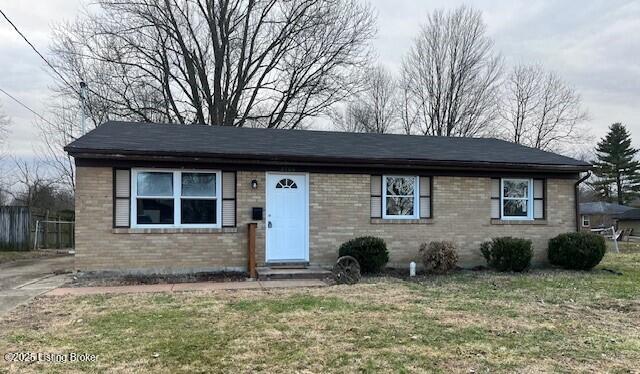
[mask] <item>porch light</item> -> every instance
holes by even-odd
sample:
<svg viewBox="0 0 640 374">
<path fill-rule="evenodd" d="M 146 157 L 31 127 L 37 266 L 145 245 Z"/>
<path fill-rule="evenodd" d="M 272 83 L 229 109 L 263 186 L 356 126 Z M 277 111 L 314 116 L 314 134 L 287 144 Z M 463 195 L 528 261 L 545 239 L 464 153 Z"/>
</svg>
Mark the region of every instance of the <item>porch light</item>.
<svg viewBox="0 0 640 374">
<path fill-rule="evenodd" d="M 251 181 L 251 188 L 253 189 L 257 189 L 258 185 L 258 183 L 256 179 L 255 179 Z"/>
</svg>

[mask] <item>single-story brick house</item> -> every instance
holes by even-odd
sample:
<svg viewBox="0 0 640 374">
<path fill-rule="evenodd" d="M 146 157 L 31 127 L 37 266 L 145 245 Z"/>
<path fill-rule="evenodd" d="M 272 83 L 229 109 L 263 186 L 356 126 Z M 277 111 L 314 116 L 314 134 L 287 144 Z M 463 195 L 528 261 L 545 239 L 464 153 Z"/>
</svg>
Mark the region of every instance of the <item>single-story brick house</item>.
<svg viewBox="0 0 640 374">
<path fill-rule="evenodd" d="M 621 230 L 628 230 L 630 235 L 635 237 L 640 236 L 640 209 L 636 208 L 631 208 L 614 217 L 615 221 L 616 219 L 617 228 Z"/>
<path fill-rule="evenodd" d="M 478 248 L 483 241 L 499 236 L 527 237 L 533 241 L 536 262 L 545 261 L 547 240 L 555 235 L 579 229 L 576 192 L 580 174 L 592 165 L 571 158 L 494 139 L 482 138 L 460 138 L 241 128 L 214 126 L 108 122 L 65 147 L 76 163 L 76 269 L 87 271 L 118 270 L 122 271 L 173 272 L 240 270 L 247 269 L 248 223 L 257 223 L 255 252 L 258 265 L 299 262 L 312 265 L 329 266 L 336 262 L 339 244 L 358 236 L 373 235 L 385 239 L 390 252 L 390 265 L 406 267 L 411 260 L 419 263 L 418 248 L 422 242 L 447 239 L 456 243 L 462 266 L 485 264 Z"/>
<path fill-rule="evenodd" d="M 580 203 L 579 209 L 580 215 L 581 229 L 585 231 L 596 229 L 609 228 L 616 225 L 616 217 L 634 208 L 614 203 L 600 202 L 587 202 L 585 203 Z"/>
</svg>

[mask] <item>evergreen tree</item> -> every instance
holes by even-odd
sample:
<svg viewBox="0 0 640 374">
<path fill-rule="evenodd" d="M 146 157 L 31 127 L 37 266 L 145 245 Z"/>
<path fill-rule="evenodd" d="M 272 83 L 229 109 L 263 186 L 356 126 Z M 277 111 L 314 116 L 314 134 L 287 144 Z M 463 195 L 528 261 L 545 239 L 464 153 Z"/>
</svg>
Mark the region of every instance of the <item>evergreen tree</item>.
<svg viewBox="0 0 640 374">
<path fill-rule="evenodd" d="M 635 156 L 639 151 L 631 146 L 631 138 L 624 125 L 620 123 L 615 123 L 610 126 L 608 134 L 597 144 L 596 151 L 597 161 L 594 162 L 595 170 L 595 175 L 599 178 L 591 184 L 603 199 L 610 201 L 615 201 L 619 204 L 627 204 L 637 195 L 640 190 L 640 162 L 635 160 Z"/>
</svg>

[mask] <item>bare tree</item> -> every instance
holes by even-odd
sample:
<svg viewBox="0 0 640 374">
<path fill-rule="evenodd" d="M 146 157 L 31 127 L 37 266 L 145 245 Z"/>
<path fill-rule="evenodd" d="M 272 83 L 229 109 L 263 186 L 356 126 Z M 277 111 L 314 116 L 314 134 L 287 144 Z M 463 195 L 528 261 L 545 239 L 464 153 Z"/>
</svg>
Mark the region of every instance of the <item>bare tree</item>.
<svg viewBox="0 0 640 374">
<path fill-rule="evenodd" d="M 332 126 L 339 131 L 350 132 L 365 132 L 362 126 L 362 122 L 360 117 L 361 111 L 354 102 L 349 102 L 342 108 L 334 108 L 329 113 L 329 117 L 332 122 Z"/>
<path fill-rule="evenodd" d="M 532 120 L 533 114 L 537 109 L 539 102 L 538 98 L 541 88 L 540 78 L 536 76 L 537 66 L 516 66 L 505 80 L 503 92 L 501 96 L 500 114 L 506 125 L 504 137 L 508 140 L 518 144 L 522 144 L 529 129 L 529 125 Z"/>
<path fill-rule="evenodd" d="M 5 205 L 8 203 L 9 196 L 8 191 L 10 183 L 8 179 L 9 172 L 5 163 L 5 159 L 7 155 L 7 151 L 6 146 L 8 142 L 9 128 L 11 121 L 9 117 L 4 112 L 0 102 L 0 206 Z"/>
<path fill-rule="evenodd" d="M 397 100 L 398 112 L 403 133 L 407 135 L 415 134 L 418 126 L 419 113 L 418 109 L 420 106 L 412 93 L 412 79 L 405 74 L 402 74 L 399 81 L 398 98 Z"/>
<path fill-rule="evenodd" d="M 367 132 L 384 133 L 393 132 L 397 114 L 397 83 L 393 76 L 382 66 L 377 66 L 367 71 L 365 78 L 366 90 L 359 95 L 361 99 L 361 104 L 368 115 L 363 122 L 363 126 Z"/>
<path fill-rule="evenodd" d="M 73 191 L 75 190 L 75 166 L 73 158 L 64 152 L 63 147 L 71 142 L 81 136 L 81 103 L 77 100 L 63 98 L 48 108 L 48 121 L 40 121 L 36 123 L 40 131 L 41 142 L 37 149 L 38 159 L 59 177 L 59 183 Z M 100 124 L 101 118 L 104 120 L 103 112 L 98 111 L 92 106 L 92 102 L 88 101 L 84 110 L 87 111 L 91 108 L 95 109 L 87 115 L 87 130 L 91 130 Z"/>
<path fill-rule="evenodd" d="M 97 12 L 87 13 L 76 22 L 62 27 L 56 34 L 53 50 L 57 67 L 65 77 L 58 87 L 61 94 L 77 98 L 77 91 L 67 82 L 87 81 L 93 102 L 90 112 L 109 113 L 109 118 L 187 123 L 206 123 L 215 125 L 296 128 L 308 118 L 325 113 L 333 104 L 342 100 L 360 87 L 355 71 L 361 69 L 369 59 L 368 42 L 375 34 L 375 19 L 370 7 L 355 0 L 142 0 L 132 2 L 113 0 L 97 0 Z"/>
<path fill-rule="evenodd" d="M 580 95 L 556 74 L 552 72 L 547 72 L 539 65 L 519 65 L 514 67 L 505 81 L 501 97 L 500 114 L 503 132 L 502 137 L 510 141 L 536 148 L 547 150 L 557 150 L 564 143 L 577 141 L 581 137 L 577 130 L 577 126 L 589 117 L 582 107 Z"/>
<path fill-rule="evenodd" d="M 496 117 L 497 105 L 497 93 L 501 71 L 501 58 L 493 52 L 493 42 L 486 34 L 486 28 L 480 12 L 472 8 L 464 6 L 448 12 L 439 10 L 429 15 L 408 55 L 404 58 L 402 66 L 403 110 L 402 120 L 404 128 L 410 127 L 414 132 L 428 135 L 449 136 L 467 136 L 482 135 L 492 124 Z"/>
<path fill-rule="evenodd" d="M 41 165 L 38 161 L 30 162 L 19 160 L 14 158 L 15 172 L 15 180 L 13 183 L 11 195 L 13 196 L 14 205 L 18 205 L 27 206 L 31 208 L 44 208 L 55 205 L 55 199 L 54 192 L 57 188 L 58 179 L 54 177 L 51 177 L 47 171 L 42 169 Z"/>
<path fill-rule="evenodd" d="M 5 155 L 6 149 L 5 149 L 9 133 L 9 127 L 11 123 L 10 119 L 5 113 L 2 107 L 2 103 L 0 101 L 0 161 Z"/>
<path fill-rule="evenodd" d="M 336 127 L 344 131 L 356 132 L 388 133 L 394 130 L 395 123 L 397 116 L 397 84 L 393 76 L 383 66 L 379 65 L 366 70 L 362 80 L 364 87 L 362 91 L 352 97 L 350 101 L 346 106 L 343 112 L 335 111 L 330 115 Z"/>
<path fill-rule="evenodd" d="M 0 206 L 4 206 L 9 205 L 11 196 L 8 191 L 2 186 L 0 186 Z"/>
</svg>

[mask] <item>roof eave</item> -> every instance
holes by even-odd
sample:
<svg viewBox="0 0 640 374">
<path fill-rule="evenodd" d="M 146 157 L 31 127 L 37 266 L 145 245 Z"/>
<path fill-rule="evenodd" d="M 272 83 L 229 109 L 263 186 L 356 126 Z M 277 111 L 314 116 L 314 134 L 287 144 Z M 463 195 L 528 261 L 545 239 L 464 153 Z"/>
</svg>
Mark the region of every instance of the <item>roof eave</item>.
<svg viewBox="0 0 640 374">
<path fill-rule="evenodd" d="M 472 168 L 490 170 L 525 170 L 548 171 L 567 173 L 585 172 L 592 169 L 592 165 L 533 164 L 467 161 L 414 160 L 406 159 L 375 159 L 353 158 L 321 157 L 278 155 L 223 154 L 195 154 L 191 153 L 151 152 L 114 151 L 83 149 L 68 146 L 64 148 L 72 157 L 83 159 L 102 158 L 117 160 L 148 161 L 184 161 L 202 163 L 245 163 L 249 162 L 260 164 L 271 163 L 275 165 L 294 165 L 301 166 L 305 165 L 340 166 L 350 165 L 355 167 L 360 166 L 364 167 L 389 166 L 400 167 L 409 169 L 423 167 L 447 169 L 465 169 Z"/>
</svg>

